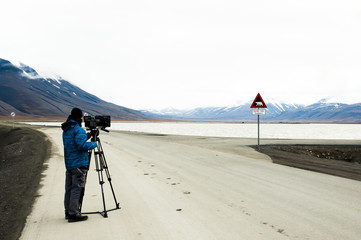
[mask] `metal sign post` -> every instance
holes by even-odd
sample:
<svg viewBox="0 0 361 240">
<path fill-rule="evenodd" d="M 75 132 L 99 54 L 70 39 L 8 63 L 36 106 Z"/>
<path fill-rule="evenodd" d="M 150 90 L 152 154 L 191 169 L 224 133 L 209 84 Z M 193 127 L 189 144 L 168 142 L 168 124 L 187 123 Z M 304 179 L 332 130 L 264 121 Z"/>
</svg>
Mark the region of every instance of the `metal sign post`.
<svg viewBox="0 0 361 240">
<path fill-rule="evenodd" d="M 16 112 L 11 112 L 10 116 L 11 115 L 13 119 L 13 129 L 14 127 L 14 119 L 16 114 L 14 113 Z"/>
<path fill-rule="evenodd" d="M 264 115 L 266 114 L 266 110 L 263 108 L 267 108 L 267 106 L 263 100 L 260 94 L 258 93 L 252 104 L 250 108 L 256 108 L 252 111 L 253 115 L 257 115 L 258 121 L 258 149 L 260 146 L 260 115 Z M 260 109 L 261 108 L 263 109 Z"/>
<path fill-rule="evenodd" d="M 257 115 L 258 121 L 257 120 L 258 128 L 258 149 L 259 147 L 259 115 Z"/>
</svg>

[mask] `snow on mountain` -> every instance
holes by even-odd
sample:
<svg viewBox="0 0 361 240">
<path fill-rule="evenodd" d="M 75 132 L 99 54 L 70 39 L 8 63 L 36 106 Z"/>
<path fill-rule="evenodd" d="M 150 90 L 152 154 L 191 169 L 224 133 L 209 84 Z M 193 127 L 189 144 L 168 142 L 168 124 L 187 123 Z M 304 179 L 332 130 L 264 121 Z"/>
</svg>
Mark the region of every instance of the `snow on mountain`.
<svg viewBox="0 0 361 240">
<path fill-rule="evenodd" d="M 203 107 L 185 110 L 175 109 L 166 109 L 154 111 L 150 110 L 142 110 L 143 113 L 156 117 L 172 119 L 195 120 L 214 120 L 227 121 L 248 120 L 252 120 L 256 118 L 252 115 L 252 110 L 250 107 L 253 102 L 248 102 L 243 104 L 234 106 L 212 107 Z M 279 102 L 268 102 L 267 104 L 268 108 L 266 109 L 267 113 L 266 118 L 277 116 L 283 112 L 298 109 L 301 105 L 291 104 L 287 104 Z"/>
<path fill-rule="evenodd" d="M 361 123 L 361 103 L 351 104 L 328 102 L 323 99 L 318 102 L 293 111 L 288 111 L 284 112 L 276 118 L 283 121 L 289 121 L 312 122 L 328 122 L 351 123 Z"/>
<path fill-rule="evenodd" d="M 40 80 L 44 79 L 48 81 L 50 83 L 55 81 L 56 82 L 59 84 L 61 84 L 61 80 L 65 80 L 59 76 L 55 74 L 48 74 L 50 73 L 44 74 L 40 74 L 34 69 L 29 66 L 17 61 L 9 61 L 9 62 L 20 70 L 22 70 L 22 75 L 27 78 L 29 79 Z"/>
</svg>

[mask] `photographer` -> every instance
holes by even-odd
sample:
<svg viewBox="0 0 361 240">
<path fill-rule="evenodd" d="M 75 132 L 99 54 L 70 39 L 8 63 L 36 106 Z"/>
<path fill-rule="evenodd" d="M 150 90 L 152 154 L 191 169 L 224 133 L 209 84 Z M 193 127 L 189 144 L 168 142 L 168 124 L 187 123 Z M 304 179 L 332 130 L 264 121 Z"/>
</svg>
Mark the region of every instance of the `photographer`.
<svg viewBox="0 0 361 240">
<path fill-rule="evenodd" d="M 89 158 L 88 151 L 97 147 L 97 142 L 87 142 L 88 138 L 86 131 L 81 126 L 83 114 L 79 108 L 73 108 L 66 122 L 61 125 L 63 131 L 63 135 L 64 154 L 66 170 L 65 195 L 64 199 L 65 217 L 70 222 L 74 222 L 87 220 L 89 217 L 81 215 L 79 203 L 83 190 L 85 187 L 85 181 L 87 170 L 88 172 Z"/>
</svg>

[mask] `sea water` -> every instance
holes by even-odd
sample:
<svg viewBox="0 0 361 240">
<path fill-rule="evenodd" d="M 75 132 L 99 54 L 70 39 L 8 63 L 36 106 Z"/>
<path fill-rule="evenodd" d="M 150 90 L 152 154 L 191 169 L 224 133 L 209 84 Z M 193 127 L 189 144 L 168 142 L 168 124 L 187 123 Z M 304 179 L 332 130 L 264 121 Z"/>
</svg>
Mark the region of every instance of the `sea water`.
<svg viewBox="0 0 361 240">
<path fill-rule="evenodd" d="M 117 122 L 113 121 L 109 130 L 115 130 L 161 134 L 187 135 L 196 136 L 223 137 L 257 138 L 258 134 L 258 128 L 257 123 L 219 123 L 187 122 Z M 291 139 L 334 139 L 357 140 L 361 140 L 361 124 L 280 124 L 260 123 L 260 138 Z M 47 126 L 60 126 L 61 122 L 25 122 L 29 124 Z"/>
</svg>

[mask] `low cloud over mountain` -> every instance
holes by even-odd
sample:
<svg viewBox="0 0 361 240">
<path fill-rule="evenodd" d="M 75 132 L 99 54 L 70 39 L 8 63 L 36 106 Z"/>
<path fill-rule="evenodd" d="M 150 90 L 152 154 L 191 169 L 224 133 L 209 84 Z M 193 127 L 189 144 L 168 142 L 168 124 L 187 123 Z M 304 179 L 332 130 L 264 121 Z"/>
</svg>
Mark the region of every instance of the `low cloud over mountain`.
<svg viewBox="0 0 361 240">
<path fill-rule="evenodd" d="M 56 78 L 45 78 L 41 76 L 32 68 L 23 64 L 14 64 L 4 59 L 0 59 L 0 116 L 10 116 L 10 112 L 15 112 L 17 116 L 28 118 L 38 118 L 42 117 L 58 119 L 63 119 L 67 117 L 73 107 L 79 107 L 85 112 L 91 115 L 109 115 L 114 119 L 126 120 L 145 119 L 151 119 L 152 117 L 145 115 L 141 112 L 107 102 L 83 90 L 60 77 Z"/>
</svg>

